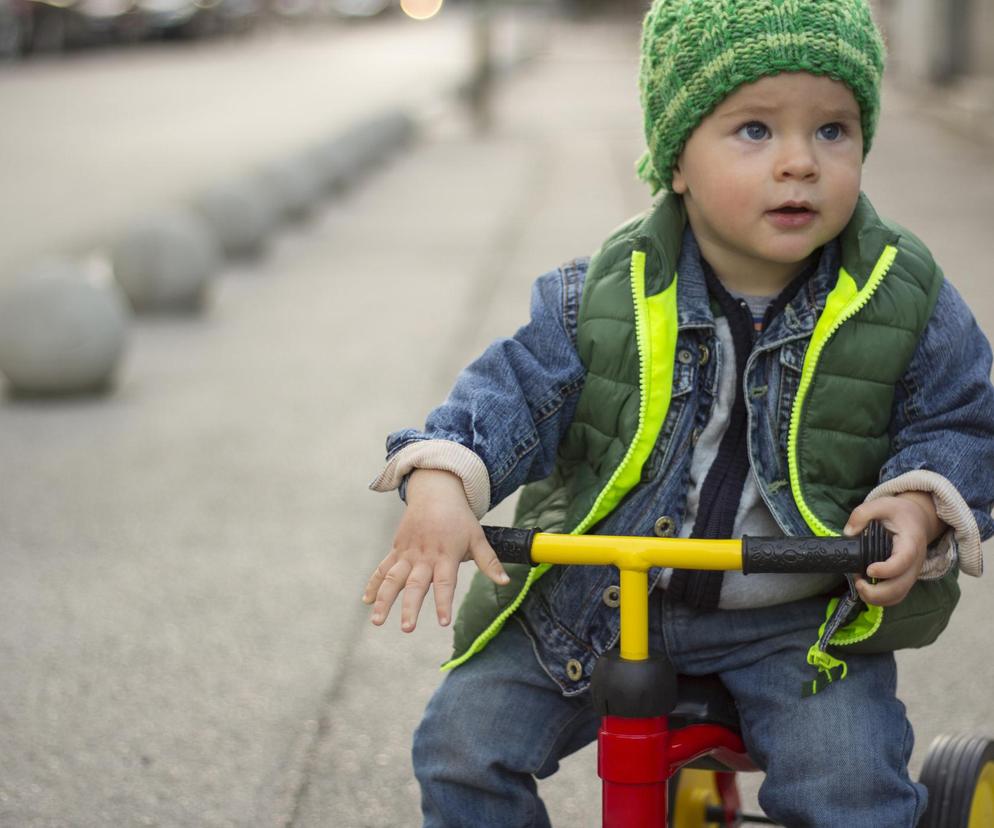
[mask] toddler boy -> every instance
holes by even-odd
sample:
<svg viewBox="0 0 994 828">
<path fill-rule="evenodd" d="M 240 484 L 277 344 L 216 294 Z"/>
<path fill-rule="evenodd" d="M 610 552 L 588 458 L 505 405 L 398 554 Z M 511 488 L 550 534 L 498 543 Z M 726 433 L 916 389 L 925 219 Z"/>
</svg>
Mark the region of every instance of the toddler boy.
<svg viewBox="0 0 994 828">
<path fill-rule="evenodd" d="M 786 825 L 911 826 L 925 809 L 926 791 L 907 776 L 913 736 L 896 690 L 894 649 L 934 641 L 956 603 L 955 571 L 981 574 L 980 540 L 991 535 L 994 410 L 990 348 L 964 304 L 915 235 L 878 217 L 860 189 L 861 168 L 876 129 L 884 49 L 865 0 L 656 0 L 644 21 L 640 84 L 648 147 L 638 172 L 664 198 L 613 233 L 591 260 L 577 259 L 538 279 L 530 323 L 493 345 L 461 375 L 447 401 L 430 414 L 424 431 L 397 431 L 388 440 L 388 463 L 373 489 L 403 488 L 407 506 L 392 547 L 363 593 L 380 625 L 401 593 L 401 628 L 413 631 L 426 591 L 433 584 L 438 621 L 449 624 L 457 568 L 471 557 L 480 568 L 455 625 L 456 653 L 415 737 L 414 758 L 426 825 L 549 825 L 534 780 L 554 773 L 559 759 L 596 738 L 598 718 L 589 701 L 589 676 L 598 655 L 615 644 L 619 625 L 613 569 L 588 567 L 504 570 L 483 537 L 478 518 L 523 484 L 516 523 L 561 532 L 708 537 L 857 533 L 874 518 L 894 533 L 893 554 L 854 582 L 858 597 L 833 576 L 652 571 L 650 641 L 686 675 L 717 673 L 736 699 L 749 752 L 767 774 L 759 799 L 770 816 Z"/>
</svg>

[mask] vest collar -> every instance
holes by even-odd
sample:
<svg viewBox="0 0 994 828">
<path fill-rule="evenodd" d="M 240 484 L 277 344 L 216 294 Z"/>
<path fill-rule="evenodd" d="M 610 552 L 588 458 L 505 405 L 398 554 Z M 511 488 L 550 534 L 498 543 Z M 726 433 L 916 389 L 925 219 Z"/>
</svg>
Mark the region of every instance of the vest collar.
<svg viewBox="0 0 994 828">
<path fill-rule="evenodd" d="M 841 264 L 854 280 L 858 289 L 862 289 L 868 281 L 874 269 L 888 245 L 897 247 L 900 239 L 900 234 L 883 223 L 865 194 L 861 193 L 853 216 L 840 235 L 841 251 Z"/>
</svg>

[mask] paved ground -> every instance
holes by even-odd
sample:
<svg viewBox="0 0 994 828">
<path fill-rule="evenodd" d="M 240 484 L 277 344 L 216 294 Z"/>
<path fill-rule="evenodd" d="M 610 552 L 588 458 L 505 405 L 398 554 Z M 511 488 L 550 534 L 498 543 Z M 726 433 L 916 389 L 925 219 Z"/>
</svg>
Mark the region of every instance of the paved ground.
<svg viewBox="0 0 994 828">
<path fill-rule="evenodd" d="M 630 173 L 640 142 L 634 75 L 635 27 L 605 23 L 557 26 L 541 59 L 507 81 L 498 99 L 495 132 L 480 138 L 456 115 L 440 120 L 422 144 L 306 226 L 283 236 L 265 261 L 224 272 L 207 316 L 189 321 L 139 320 L 118 389 L 110 397 L 58 403 L 5 400 L 0 405 L 0 665 L 0 826 L 415 826 L 419 821 L 407 754 L 410 735 L 447 652 L 448 634 L 427 623 L 413 636 L 369 626 L 358 595 L 369 571 L 387 547 L 400 507 L 393 498 L 364 492 L 379 465 L 386 431 L 420 421 L 472 353 L 525 320 L 530 282 L 539 272 L 592 249 L 621 219 L 647 206 L 646 194 Z M 994 248 L 988 225 L 994 212 L 994 155 L 919 119 L 907 101 L 890 100 L 865 183 L 882 211 L 916 227 L 994 334 L 994 301 L 984 279 Z M 964 604 L 939 647 L 903 656 L 902 690 L 919 734 L 916 767 L 931 737 L 943 730 L 994 730 L 986 609 L 994 598 L 990 580 L 964 582 Z M 593 751 L 568 759 L 561 774 L 543 785 L 556 825 L 594 826 L 597 806 Z"/>
</svg>

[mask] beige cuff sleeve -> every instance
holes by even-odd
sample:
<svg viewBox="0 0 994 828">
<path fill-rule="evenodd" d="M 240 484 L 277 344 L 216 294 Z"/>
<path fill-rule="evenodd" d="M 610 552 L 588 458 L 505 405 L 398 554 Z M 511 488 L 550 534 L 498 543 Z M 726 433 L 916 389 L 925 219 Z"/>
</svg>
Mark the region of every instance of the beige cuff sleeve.
<svg viewBox="0 0 994 828">
<path fill-rule="evenodd" d="M 368 488 L 377 492 L 387 492 L 398 488 L 406 475 L 416 469 L 431 469 L 451 472 L 461 479 L 469 505 L 477 518 L 482 518 L 490 508 L 490 485 L 488 472 L 481 458 L 469 449 L 455 442 L 446 440 L 424 440 L 410 444 L 393 455 L 379 475 L 372 482 Z"/>
<path fill-rule="evenodd" d="M 929 580 L 941 577 L 958 562 L 961 572 L 978 577 L 983 572 L 983 561 L 979 529 L 972 511 L 953 484 L 940 474 L 926 470 L 911 471 L 878 485 L 866 497 L 867 501 L 884 496 L 894 496 L 906 491 L 919 491 L 931 494 L 939 518 L 951 528 L 940 539 L 930 546 L 920 579 Z"/>
</svg>

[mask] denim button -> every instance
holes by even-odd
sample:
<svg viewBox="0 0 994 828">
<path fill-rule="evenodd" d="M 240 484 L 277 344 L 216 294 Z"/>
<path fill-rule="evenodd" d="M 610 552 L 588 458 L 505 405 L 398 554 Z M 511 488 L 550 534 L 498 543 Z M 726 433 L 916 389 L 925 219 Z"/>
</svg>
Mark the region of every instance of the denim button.
<svg viewBox="0 0 994 828">
<path fill-rule="evenodd" d="M 654 533 L 660 537 L 671 537 L 674 532 L 674 522 L 672 518 L 668 516 L 662 516 L 655 521 L 654 528 Z"/>
<path fill-rule="evenodd" d="M 699 347 L 699 363 L 701 366 L 706 365 L 710 357 L 710 351 L 707 345 L 701 344 Z"/>
<path fill-rule="evenodd" d="M 566 671 L 568 678 L 572 681 L 579 681 L 583 675 L 583 670 L 582 665 L 577 659 L 570 659 L 566 665 Z"/>
<path fill-rule="evenodd" d="M 693 355 L 690 350 L 685 349 L 681 349 L 677 355 L 677 359 L 681 364 L 688 365 L 693 362 Z"/>
<path fill-rule="evenodd" d="M 612 585 L 603 590 L 602 599 L 604 604 L 609 607 L 618 607 L 620 604 L 620 589 L 618 585 Z"/>
</svg>

